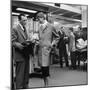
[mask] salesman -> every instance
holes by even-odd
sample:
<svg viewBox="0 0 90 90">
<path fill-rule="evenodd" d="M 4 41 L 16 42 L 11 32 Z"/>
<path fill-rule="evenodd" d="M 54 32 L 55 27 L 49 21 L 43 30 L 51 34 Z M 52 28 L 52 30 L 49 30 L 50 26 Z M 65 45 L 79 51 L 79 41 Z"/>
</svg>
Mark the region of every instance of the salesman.
<svg viewBox="0 0 90 90">
<path fill-rule="evenodd" d="M 25 55 L 26 52 L 23 52 L 24 48 L 23 42 L 24 43 L 25 43 L 27 39 L 27 35 L 25 26 L 27 22 L 27 18 L 24 14 L 20 14 L 18 17 L 19 20 L 19 24 L 15 26 L 12 30 L 12 45 L 14 48 L 14 52 L 15 50 L 13 58 L 15 60 L 16 64 L 16 89 L 18 89 L 27 88 L 29 77 L 29 55 L 27 55 L 29 54 Z"/>
</svg>

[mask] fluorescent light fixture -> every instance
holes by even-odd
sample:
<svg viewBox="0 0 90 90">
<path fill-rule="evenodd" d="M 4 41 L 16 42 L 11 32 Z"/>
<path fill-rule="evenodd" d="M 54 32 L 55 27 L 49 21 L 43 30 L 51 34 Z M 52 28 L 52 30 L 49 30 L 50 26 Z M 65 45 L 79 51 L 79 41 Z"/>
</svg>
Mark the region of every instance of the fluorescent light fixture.
<svg viewBox="0 0 90 90">
<path fill-rule="evenodd" d="M 12 15 L 20 15 L 20 13 L 18 13 L 12 12 Z M 25 14 L 25 16 L 30 16 L 27 14 Z"/>
<path fill-rule="evenodd" d="M 26 9 L 22 8 L 18 8 L 16 9 L 22 11 L 27 12 L 36 13 L 38 11 Z"/>
<path fill-rule="evenodd" d="M 12 12 L 12 15 L 20 15 L 20 13 L 18 13 Z"/>
</svg>

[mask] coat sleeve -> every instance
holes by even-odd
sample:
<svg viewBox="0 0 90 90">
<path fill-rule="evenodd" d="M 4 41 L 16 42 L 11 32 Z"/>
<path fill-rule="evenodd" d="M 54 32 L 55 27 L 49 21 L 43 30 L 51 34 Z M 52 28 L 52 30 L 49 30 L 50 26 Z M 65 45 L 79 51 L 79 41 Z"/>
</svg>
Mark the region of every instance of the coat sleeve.
<svg viewBox="0 0 90 90">
<path fill-rule="evenodd" d="M 12 45 L 15 46 L 15 44 L 17 41 L 18 36 L 15 28 L 13 28 L 11 32 L 11 37 Z"/>
<path fill-rule="evenodd" d="M 58 30 L 54 27 L 53 26 L 52 35 L 53 38 L 52 45 L 57 45 L 57 44 L 59 41 L 60 37 L 58 33 Z"/>
<path fill-rule="evenodd" d="M 17 45 L 15 44 L 19 43 L 20 44 L 18 41 L 18 36 L 17 29 L 15 28 L 13 28 L 11 32 L 11 37 L 12 45 L 13 47 L 17 47 Z"/>
<path fill-rule="evenodd" d="M 13 28 L 11 32 L 11 41 L 14 42 L 17 40 L 17 34 L 14 28 Z"/>
</svg>

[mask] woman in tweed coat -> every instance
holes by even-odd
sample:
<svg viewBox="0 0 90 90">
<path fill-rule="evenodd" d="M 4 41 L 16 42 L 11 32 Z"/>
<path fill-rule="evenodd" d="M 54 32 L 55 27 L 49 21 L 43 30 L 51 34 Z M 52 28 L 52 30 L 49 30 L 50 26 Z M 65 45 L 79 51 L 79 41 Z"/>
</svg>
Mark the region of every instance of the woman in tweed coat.
<svg viewBox="0 0 90 90">
<path fill-rule="evenodd" d="M 55 45 L 56 45 L 59 40 L 59 36 L 58 33 L 54 27 L 55 26 L 53 26 L 49 23 L 47 22 L 45 14 L 43 12 L 39 12 L 37 15 L 37 18 L 40 24 L 39 33 L 39 54 L 40 58 L 38 59 L 40 59 L 42 72 L 43 77 L 45 85 L 45 88 L 48 84 L 48 80 L 49 72 L 49 65 L 50 61 L 49 57 L 51 48 Z"/>
</svg>

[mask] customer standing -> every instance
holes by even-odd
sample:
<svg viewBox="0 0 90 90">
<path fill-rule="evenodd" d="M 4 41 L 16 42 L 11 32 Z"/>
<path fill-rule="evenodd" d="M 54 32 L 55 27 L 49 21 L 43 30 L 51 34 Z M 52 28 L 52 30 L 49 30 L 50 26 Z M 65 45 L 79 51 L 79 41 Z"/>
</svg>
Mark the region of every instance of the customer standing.
<svg viewBox="0 0 90 90">
<path fill-rule="evenodd" d="M 24 52 L 23 53 L 24 47 L 23 43 L 25 43 L 27 39 L 27 35 L 26 31 L 25 26 L 27 22 L 27 18 L 24 14 L 20 14 L 18 17 L 19 21 L 19 24 L 15 26 L 12 30 L 12 45 L 15 51 L 13 54 L 13 58 L 14 56 L 13 60 L 15 60 L 16 66 L 16 89 L 19 89 L 26 88 L 28 83 L 29 77 L 29 55 L 28 55 L 24 53 L 28 53 L 26 52 L 28 51 Z"/>
<path fill-rule="evenodd" d="M 73 28 L 70 28 L 70 33 L 69 42 L 69 46 L 71 59 L 71 69 L 76 69 L 76 48 L 75 41 L 75 37 L 74 33 Z"/>
<path fill-rule="evenodd" d="M 41 65 L 42 73 L 45 85 L 45 88 L 48 84 L 48 80 L 49 72 L 49 67 L 50 60 L 49 56 L 50 58 L 49 54 L 50 56 L 50 51 L 54 44 L 55 45 L 56 45 L 59 39 L 59 36 L 55 28 L 53 28 L 55 27 L 51 25 L 46 19 L 46 14 L 42 12 L 39 12 L 37 15 L 38 20 L 40 24 L 39 33 L 39 51 L 40 49 L 39 53 L 40 57 L 39 59 L 41 60 Z M 52 38 L 53 36 L 54 38 L 55 39 Z"/>
<path fill-rule="evenodd" d="M 58 33 L 59 33 L 60 38 L 58 44 L 59 51 L 60 63 L 60 67 L 63 68 L 63 56 L 65 60 L 66 67 L 69 67 L 68 56 L 67 52 L 66 45 L 68 42 L 68 37 L 66 37 L 66 36 L 63 30 L 62 31 L 63 27 L 61 27 Z"/>
</svg>

